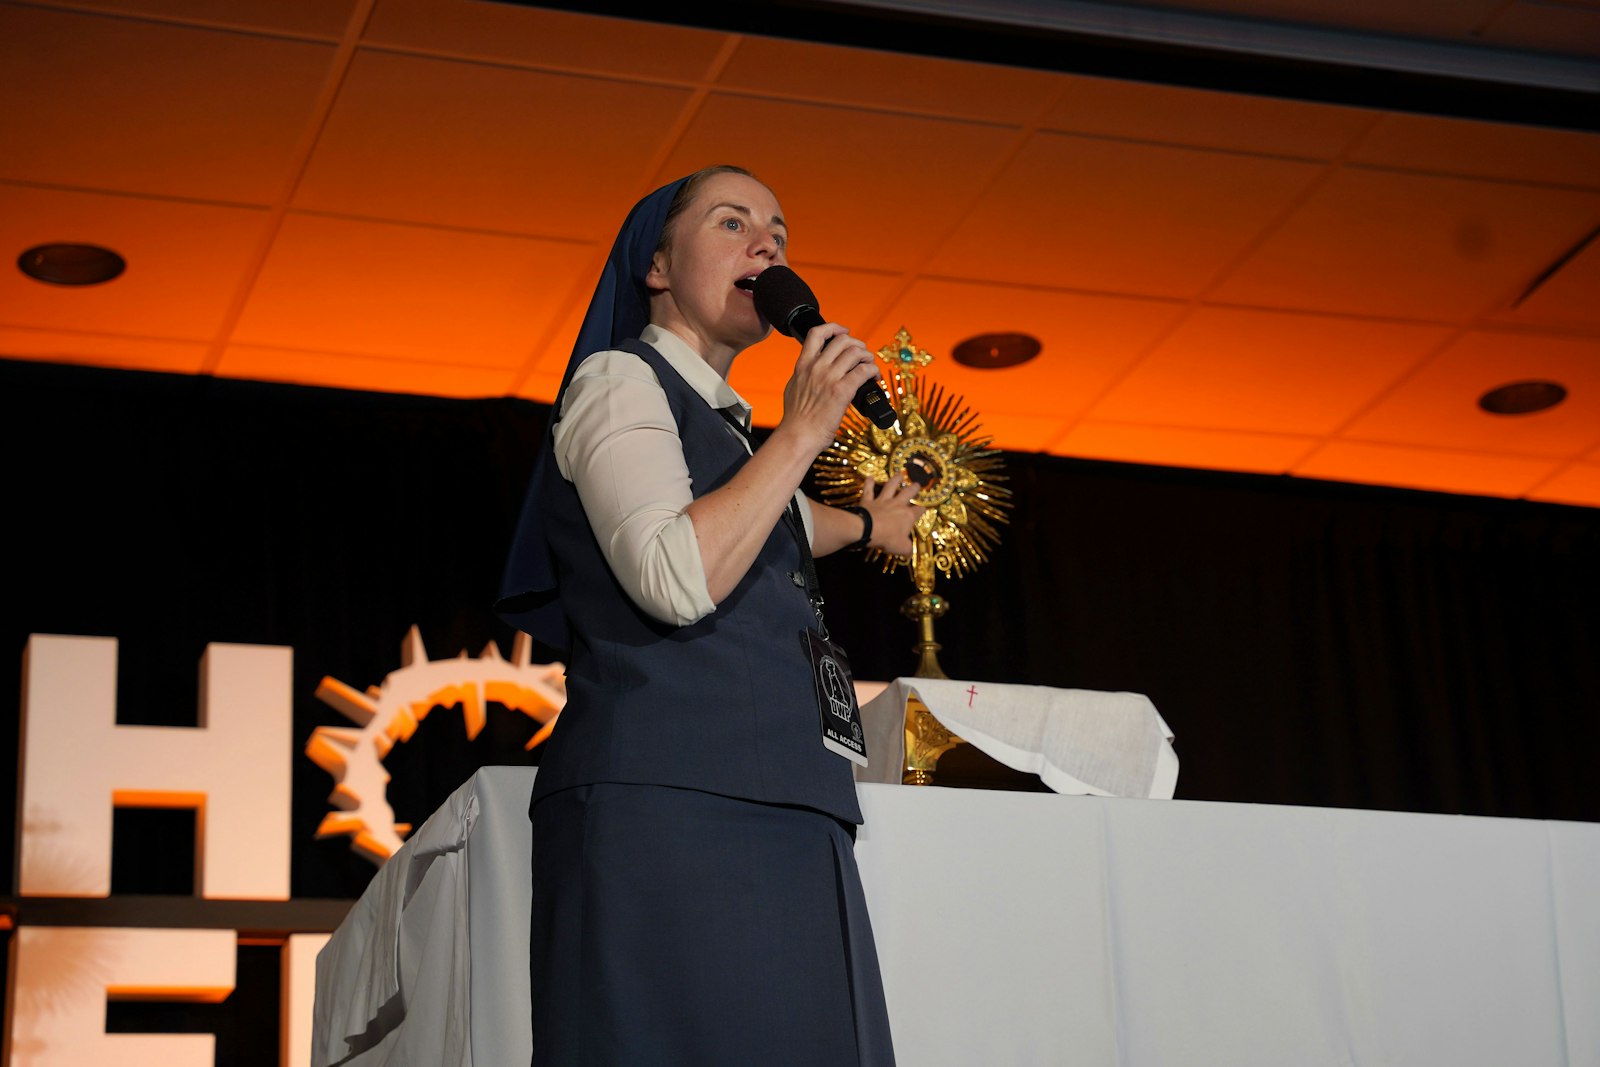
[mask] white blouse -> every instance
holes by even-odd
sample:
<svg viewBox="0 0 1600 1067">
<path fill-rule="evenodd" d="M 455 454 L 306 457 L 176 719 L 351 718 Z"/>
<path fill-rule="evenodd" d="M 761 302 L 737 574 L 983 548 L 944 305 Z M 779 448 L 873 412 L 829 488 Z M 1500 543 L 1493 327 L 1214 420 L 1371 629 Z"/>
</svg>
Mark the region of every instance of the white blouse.
<svg viewBox="0 0 1600 1067">
<path fill-rule="evenodd" d="M 580 364 L 567 390 L 553 438 L 557 468 L 575 486 L 603 554 L 625 591 L 641 609 L 661 622 L 686 626 L 714 612 L 693 522 L 685 510 L 695 498 L 675 420 L 653 369 L 632 353 L 610 350 L 592 354 Z M 751 407 L 684 340 L 653 323 L 641 332 L 640 339 L 653 346 L 711 408 L 727 408 L 747 429 L 750 425 Z M 808 538 L 812 536 L 812 518 L 808 500 L 796 492 Z"/>
</svg>

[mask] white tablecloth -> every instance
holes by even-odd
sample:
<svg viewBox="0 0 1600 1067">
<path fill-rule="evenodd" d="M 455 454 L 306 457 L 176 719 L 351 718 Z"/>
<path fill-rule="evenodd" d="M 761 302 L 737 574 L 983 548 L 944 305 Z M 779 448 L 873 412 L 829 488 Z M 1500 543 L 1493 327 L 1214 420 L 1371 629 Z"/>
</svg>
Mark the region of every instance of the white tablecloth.
<svg viewBox="0 0 1600 1067">
<path fill-rule="evenodd" d="M 1600 825 L 1278 807 L 862 785 L 866 824 L 856 847 L 875 927 L 899 1061 L 919 1067 L 1098 1065 L 1125 1067 L 1347 1067 L 1355 1064 L 1481 1066 L 1600 1065 Z M 492 767 L 465 784 L 382 871 L 319 958 L 314 1064 L 522 1067 L 529 1061 L 527 974 L 529 835 L 526 811 L 533 771 Z M 368 1051 L 349 1059 L 350 1036 L 364 1034 Z"/>
</svg>

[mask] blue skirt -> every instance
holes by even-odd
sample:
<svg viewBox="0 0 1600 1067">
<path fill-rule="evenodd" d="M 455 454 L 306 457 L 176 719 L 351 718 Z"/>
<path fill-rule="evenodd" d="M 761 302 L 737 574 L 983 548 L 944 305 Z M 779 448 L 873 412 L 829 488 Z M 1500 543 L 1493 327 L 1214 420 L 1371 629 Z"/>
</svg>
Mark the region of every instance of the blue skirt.
<svg viewBox="0 0 1600 1067">
<path fill-rule="evenodd" d="M 540 799 L 533 807 L 532 973 L 534 1067 L 891 1067 L 894 1061 L 879 968 L 853 850 L 853 829 L 811 809 L 759 804 L 691 790 L 641 785 L 603 784 L 568 789 Z"/>
</svg>

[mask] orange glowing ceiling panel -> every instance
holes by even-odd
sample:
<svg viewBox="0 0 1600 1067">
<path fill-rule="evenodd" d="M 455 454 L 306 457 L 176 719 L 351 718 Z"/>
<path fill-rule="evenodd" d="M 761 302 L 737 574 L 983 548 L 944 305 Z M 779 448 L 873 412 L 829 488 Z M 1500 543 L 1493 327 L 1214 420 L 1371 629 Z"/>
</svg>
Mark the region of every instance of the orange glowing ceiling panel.
<svg viewBox="0 0 1600 1067">
<path fill-rule="evenodd" d="M 946 226 L 949 213 L 975 196 L 994 161 L 1016 140 L 1015 132 L 990 126 L 835 107 L 713 94 L 687 129 L 662 171 L 663 181 L 718 161 L 741 164 L 771 182 L 790 225 L 793 254 L 803 261 L 868 269 L 907 271 L 928 253 Z"/>
<path fill-rule="evenodd" d="M 1516 2 L 1505 7 L 1487 25 L 1481 35 L 1486 42 L 1513 47 L 1565 52 L 1593 57 L 1600 35 L 1600 10 L 1590 6 L 1529 2 Z"/>
<path fill-rule="evenodd" d="M 1376 395 L 1407 372 L 1449 336 L 1447 328 L 1298 314 L 1200 307 L 1088 413 L 1087 418 L 1117 422 L 1138 422 L 1271 433 L 1323 435 L 1334 432 Z"/>
<path fill-rule="evenodd" d="M 1210 295 L 1214 300 L 1461 323 L 1511 299 L 1600 220 L 1600 194 L 1549 188 L 1351 168 L 1337 172 Z"/>
<path fill-rule="evenodd" d="M 1343 441 L 1328 442 L 1290 471 L 1300 476 L 1437 491 L 1506 497 L 1519 497 L 1545 481 L 1562 466 L 1556 461 L 1467 452 L 1457 452 Z"/>
<path fill-rule="evenodd" d="M 560 304 L 568 279 L 590 258 L 589 246 L 401 225 L 293 215 L 286 219 L 232 338 L 242 344 L 389 356 L 480 367 L 520 368 L 540 334 L 565 310 Z"/>
<path fill-rule="evenodd" d="M 1406 114 L 1386 114 L 1348 155 L 1355 162 L 1423 171 L 1515 181 L 1542 182 L 1600 189 L 1600 134 Z"/>
<path fill-rule="evenodd" d="M 335 49 L 327 45 L 8 5 L 0 8 L 0 98 L 6 102 L 0 133 L 0 178 L 248 204 L 270 203 L 289 181 L 294 152 L 331 66 Z"/>
<path fill-rule="evenodd" d="M 1445 490 L 1591 502 L 1600 452 L 1588 365 L 1600 362 L 1600 242 L 1589 246 L 1519 301 L 1534 280 L 1600 226 L 1600 135 L 1404 115 L 728 34 L 475 0 L 50 0 L 0 5 L 0 232 L 10 257 L 47 240 L 103 242 L 128 257 L 128 273 L 103 287 L 63 290 L 0 271 L 0 354 L 466 397 L 508 391 L 549 400 L 606 246 L 629 204 L 652 185 L 712 162 L 743 162 L 772 181 L 793 226 L 794 256 L 830 314 L 879 345 L 903 322 L 940 356 L 934 377 L 969 398 L 1002 445 L 1129 461 L 1300 473 Z M 1415 31 L 1444 39 L 1550 31 L 1552 7 L 1512 1 L 1240 0 L 1177 0 L 1179 7 Z M 1485 369 L 1537 367 L 1568 374 L 1568 404 L 1527 422 L 1486 424 L 1473 406 Z M 956 367 L 947 348 L 970 334 L 1013 328 L 1036 334 L 1046 349 L 1035 363 L 993 374 Z M 766 423 L 777 420 L 795 342 L 775 338 L 740 358 L 733 377 Z M 1421 365 L 1446 325 L 1475 333 Z M 1518 338 L 1510 355 L 1483 338 Z"/>
<path fill-rule="evenodd" d="M 614 229 L 613 204 L 627 202 L 646 178 L 646 163 L 691 96 L 687 90 L 364 51 L 357 56 L 295 196 L 295 206 L 330 212 L 518 233 L 607 241 Z"/>
<path fill-rule="evenodd" d="M 1057 454 L 1134 463 L 1183 466 L 1257 473 L 1280 473 L 1291 467 L 1316 445 L 1314 438 L 1279 435 L 1224 432 L 1145 425 L 1105 423 L 1085 420 L 1079 423 L 1052 444 L 1050 450 Z"/>
<path fill-rule="evenodd" d="M 983 412 L 1053 416 L 1059 425 L 1078 415 L 1170 327 L 1184 307 L 1174 302 L 1092 296 L 1032 288 L 921 280 L 899 301 L 874 332 L 874 346 L 890 341 L 902 325 L 910 331 L 918 344 L 936 356 L 928 374 Z M 1002 369 L 976 369 L 956 363 L 951 352 L 956 344 L 977 334 L 1019 331 L 1036 337 L 1043 345 L 1040 354 L 1030 362 Z"/>
<path fill-rule="evenodd" d="M 978 418 L 976 437 L 989 437 L 991 447 L 1008 451 L 1042 453 L 1048 451 L 1060 452 L 1050 447 L 1061 435 L 1065 422 L 1062 418 L 1045 415 L 1036 416 L 982 408 L 975 410 Z"/>
<path fill-rule="evenodd" d="M 1576 458 L 1600 442 L 1600 339 L 1562 338 L 1521 333 L 1477 331 L 1463 336 L 1401 385 L 1381 403 L 1345 430 L 1349 439 L 1534 456 Z M 1566 387 L 1569 395 L 1560 405 L 1542 412 L 1508 416 L 1486 414 L 1476 401 L 1487 390 L 1512 382 L 1531 379 L 1555 381 Z"/>
<path fill-rule="evenodd" d="M 1114 138 L 1311 159 L 1332 159 L 1376 119 L 1377 112 L 1213 91 L 1076 76 L 1061 76 L 1068 85 L 1060 101 L 1041 122 L 1044 128 Z"/>
<path fill-rule="evenodd" d="M 564 374 L 594 287 L 598 280 L 610 247 L 601 248 L 597 245 L 592 251 L 589 261 L 575 270 L 566 281 L 565 307 L 559 312 L 559 320 L 545 334 L 541 348 L 530 351 L 524 366 L 526 376 L 530 382 L 540 378 L 552 380 L 558 385 Z M 519 383 L 516 390 L 519 395 L 549 403 L 554 399 L 555 389 L 541 390 L 530 384 Z M 613 205 L 614 225 L 619 226 L 623 217 L 617 214 Z"/>
<path fill-rule="evenodd" d="M 48 190 L 0 183 L 0 248 L 4 248 L 6 269 L 0 271 L 0 325 L 110 333 L 148 339 L 210 340 L 222 325 L 243 273 L 264 238 L 268 218 L 265 210 L 211 206 L 141 198 Z M 49 285 L 28 278 L 14 267 L 18 254 L 43 242 L 93 241 L 119 252 L 129 264 L 124 275 L 110 283 L 81 289 Z"/>
<path fill-rule="evenodd" d="M 356 5 L 356 0 L 74 0 L 72 6 L 238 27 L 335 38 L 341 35 Z"/>
<path fill-rule="evenodd" d="M 1600 463 L 1578 463 L 1569 465 L 1531 491 L 1528 497 L 1538 500 L 1582 506 L 1600 507 Z"/>
<path fill-rule="evenodd" d="M 1201 291 L 1322 169 L 1315 164 L 1042 133 L 1034 138 L 927 264 L 930 274 L 1161 296 L 1191 296 Z"/>
<path fill-rule="evenodd" d="M 728 40 L 727 34 L 652 23 L 577 14 L 481 0 L 377 0 L 363 40 L 401 49 L 474 58 L 512 65 L 569 71 L 585 71 L 634 79 L 690 82 L 705 78 Z"/>
<path fill-rule="evenodd" d="M 225 351 L 216 372 L 219 376 L 337 388 L 387 391 L 448 397 L 475 398 L 505 395 L 512 375 L 507 370 L 467 366 L 456 363 L 428 362 L 357 356 L 348 354 L 265 348 L 246 345 L 230 345 Z"/>
<path fill-rule="evenodd" d="M 758 37 L 743 37 L 717 80 L 721 86 L 760 94 L 830 102 L 850 106 L 1017 125 L 1036 120 L 1041 105 L 1057 96 L 1067 80 L 1056 74 L 976 63 Z"/>
<path fill-rule="evenodd" d="M 562 378 L 561 374 L 539 369 L 520 375 L 508 390 L 511 394 L 546 404 L 552 403 L 559 389 Z"/>
<path fill-rule="evenodd" d="M 1600 331 L 1600 231 L 1581 250 L 1543 281 L 1518 305 L 1495 316 L 1496 320 L 1526 325 L 1543 325 L 1566 329 L 1584 330 L 1592 334 Z"/>
<path fill-rule="evenodd" d="M 63 331 L 0 327 L 0 358 L 7 358 L 176 373 L 197 374 L 203 369 L 209 346 L 203 342 L 164 340 L 146 340 L 113 334 L 76 333 Z"/>
</svg>

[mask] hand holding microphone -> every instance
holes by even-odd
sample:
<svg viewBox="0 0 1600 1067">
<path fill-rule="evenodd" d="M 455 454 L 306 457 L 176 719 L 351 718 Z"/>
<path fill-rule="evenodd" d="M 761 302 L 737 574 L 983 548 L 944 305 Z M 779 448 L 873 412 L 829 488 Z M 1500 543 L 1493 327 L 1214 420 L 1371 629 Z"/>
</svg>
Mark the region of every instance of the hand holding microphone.
<svg viewBox="0 0 1600 1067">
<path fill-rule="evenodd" d="M 808 333 L 825 322 L 820 313 L 817 299 L 807 284 L 790 268 L 780 265 L 767 267 L 751 283 L 756 308 L 763 317 L 782 333 L 804 343 Z M 852 403 L 859 412 L 880 429 L 889 429 L 895 425 L 897 418 L 874 376 L 857 390 Z"/>
</svg>

